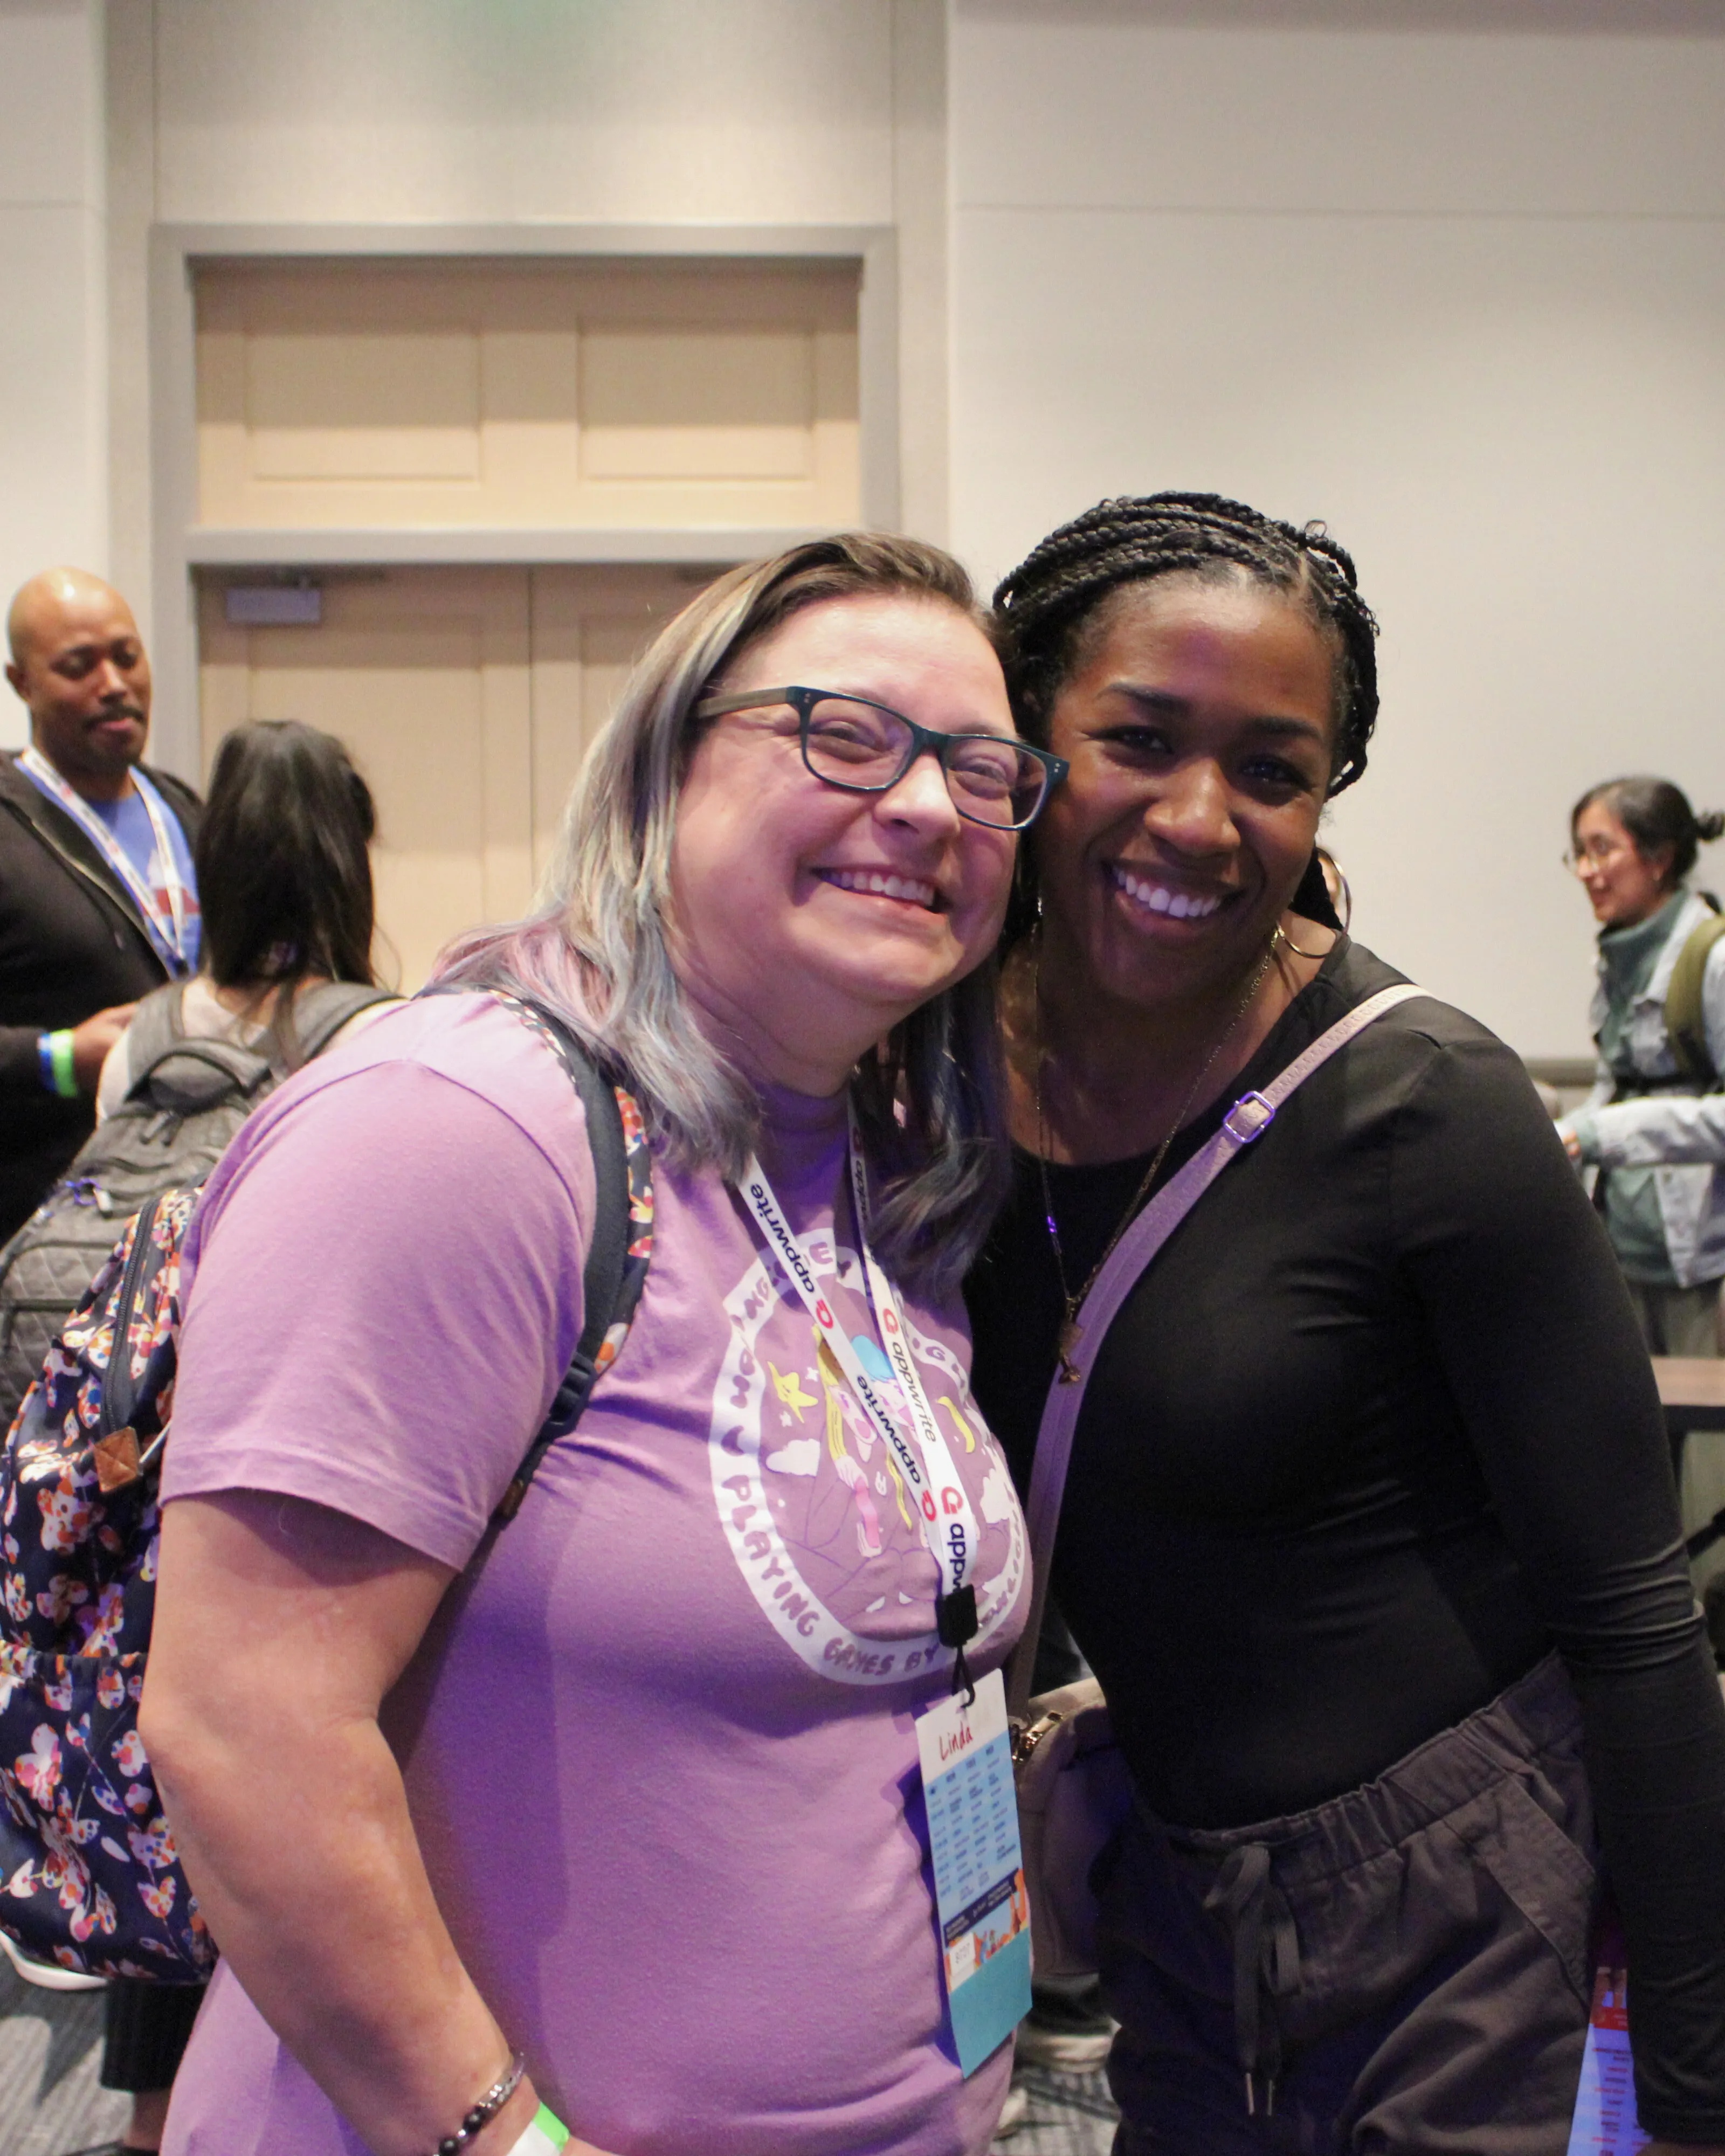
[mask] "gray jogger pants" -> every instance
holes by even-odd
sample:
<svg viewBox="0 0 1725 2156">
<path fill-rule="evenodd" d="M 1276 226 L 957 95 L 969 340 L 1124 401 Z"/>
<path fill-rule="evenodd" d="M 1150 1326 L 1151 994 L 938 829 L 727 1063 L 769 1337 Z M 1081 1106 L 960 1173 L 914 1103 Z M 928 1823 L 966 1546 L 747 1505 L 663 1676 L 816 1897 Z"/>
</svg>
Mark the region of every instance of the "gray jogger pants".
<svg viewBox="0 0 1725 2156">
<path fill-rule="evenodd" d="M 1135 1816 L 1099 1863 L 1104 1997 L 1122 2025 L 1108 2065 L 1122 2116 L 1114 2156 L 1565 2156 L 1590 2001 L 1589 1944 L 1599 1896 L 1591 1799 L 1581 1762 L 1578 1706 L 1564 1671 L 1553 1656 L 1486 1707 L 1408 1755 L 1369 1785 L 1307 1812 L 1227 1832 L 1178 1831 Z"/>
</svg>

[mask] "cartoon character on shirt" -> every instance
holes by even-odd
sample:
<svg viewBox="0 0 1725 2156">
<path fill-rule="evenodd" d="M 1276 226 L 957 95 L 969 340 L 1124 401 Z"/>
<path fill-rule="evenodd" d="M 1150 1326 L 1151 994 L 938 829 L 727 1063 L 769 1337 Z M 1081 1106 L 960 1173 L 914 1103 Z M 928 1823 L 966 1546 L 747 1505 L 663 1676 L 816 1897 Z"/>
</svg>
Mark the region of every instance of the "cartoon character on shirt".
<svg viewBox="0 0 1725 2156">
<path fill-rule="evenodd" d="M 793 1291 L 770 1260 L 757 1260 L 725 1300 L 732 1333 L 716 1392 L 709 1447 L 716 1505 L 734 1558 L 761 1607 L 783 1638 L 809 1666 L 842 1682 L 891 1683 L 951 1661 L 934 1635 L 936 1575 L 914 1490 L 907 1489 L 906 1474 Z M 974 1575 L 983 1638 L 1009 1613 L 1024 1583 L 1026 1559 L 1023 1527 L 1004 1460 L 973 1402 L 964 1368 L 947 1342 L 906 1318 L 909 1345 L 949 1451 L 953 1471 L 963 1480 L 981 1537 Z M 900 1432 L 915 1433 L 915 1420 L 875 1330 L 859 1260 L 828 1235 L 810 1237 L 807 1254 L 870 1383 Z"/>
</svg>

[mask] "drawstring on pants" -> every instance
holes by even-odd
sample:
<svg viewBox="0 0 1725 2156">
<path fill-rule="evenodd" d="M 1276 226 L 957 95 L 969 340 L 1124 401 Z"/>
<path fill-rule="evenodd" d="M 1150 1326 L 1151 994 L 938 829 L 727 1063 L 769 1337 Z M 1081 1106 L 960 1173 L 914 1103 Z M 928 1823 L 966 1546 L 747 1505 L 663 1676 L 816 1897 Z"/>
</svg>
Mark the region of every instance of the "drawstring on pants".
<svg viewBox="0 0 1725 2156">
<path fill-rule="evenodd" d="M 1206 1911 L 1219 1912 L 1229 1928 L 1231 1939 L 1236 2058 L 1244 2073 L 1247 2114 L 1255 2115 L 1255 2080 L 1261 2073 L 1266 2087 L 1266 2116 L 1273 2116 L 1276 2086 L 1282 2065 L 1281 2033 L 1272 2002 L 1296 1993 L 1301 1984 L 1297 1936 L 1286 1897 L 1271 1883 L 1270 1849 L 1262 1843 L 1244 1843 L 1230 1851 L 1202 1904 Z"/>
</svg>

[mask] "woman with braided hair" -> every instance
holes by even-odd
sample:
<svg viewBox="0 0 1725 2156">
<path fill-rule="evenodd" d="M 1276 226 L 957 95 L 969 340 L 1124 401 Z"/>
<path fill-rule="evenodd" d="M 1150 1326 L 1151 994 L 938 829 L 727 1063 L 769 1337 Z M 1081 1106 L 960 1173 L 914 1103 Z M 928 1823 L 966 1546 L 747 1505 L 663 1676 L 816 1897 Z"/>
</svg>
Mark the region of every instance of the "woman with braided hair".
<svg viewBox="0 0 1725 2156">
<path fill-rule="evenodd" d="M 1561 2156 L 1568 2146 L 1608 1878 L 1625 1936 L 1640 2118 L 1660 2147 L 1725 2148 L 1725 1714 L 1687 1579 L 1658 1401 L 1613 1255 L 1516 1057 L 1472 1020 L 1421 994 L 1382 1010 L 1264 1121 L 1261 1103 L 1230 1130 L 1257 1129 L 1088 1337 L 1085 1297 L 1139 1211 L 1301 1052 L 1402 978 L 1342 932 L 1314 858 L 1323 803 L 1362 773 L 1378 709 L 1373 624 L 1348 554 L 1330 538 L 1211 495 L 1165 495 L 1103 503 L 1041 544 L 995 595 L 1019 727 L 1071 767 L 1026 849 L 1005 937 L 1004 1006 L 1016 1152 L 1015 1194 L 970 1283 L 978 1399 L 1026 1486 L 1045 1397 L 1082 1384 L 1051 1579 L 1061 1612 L 1106 1691 L 1137 1804 L 1096 1869 L 1105 1999 L 1122 2024 L 1109 2066 L 1123 2116 L 1116 2152 L 1420 2151 L 1422 2156 Z"/>
</svg>

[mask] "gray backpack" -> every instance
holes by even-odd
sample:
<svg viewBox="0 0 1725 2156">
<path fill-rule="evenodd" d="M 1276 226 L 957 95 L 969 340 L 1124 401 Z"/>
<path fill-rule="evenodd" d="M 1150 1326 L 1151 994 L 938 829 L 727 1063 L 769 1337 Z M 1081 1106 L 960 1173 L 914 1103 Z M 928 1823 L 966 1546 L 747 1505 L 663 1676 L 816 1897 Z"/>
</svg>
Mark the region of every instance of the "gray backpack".
<svg viewBox="0 0 1725 2156">
<path fill-rule="evenodd" d="M 103 1265 L 128 1219 L 167 1189 L 202 1183 L 249 1114 L 283 1077 L 317 1055 L 357 1012 L 392 998 L 390 991 L 351 983 L 326 983 L 305 989 L 295 999 L 291 1050 L 272 1030 L 250 1049 L 223 1040 L 188 1037 L 180 1024 L 183 983 L 170 983 L 142 1000 L 127 1034 L 132 1080 L 125 1101 L 90 1137 L 59 1182 L 0 1251 L 0 1432 L 9 1427 L 51 1344 Z"/>
</svg>

